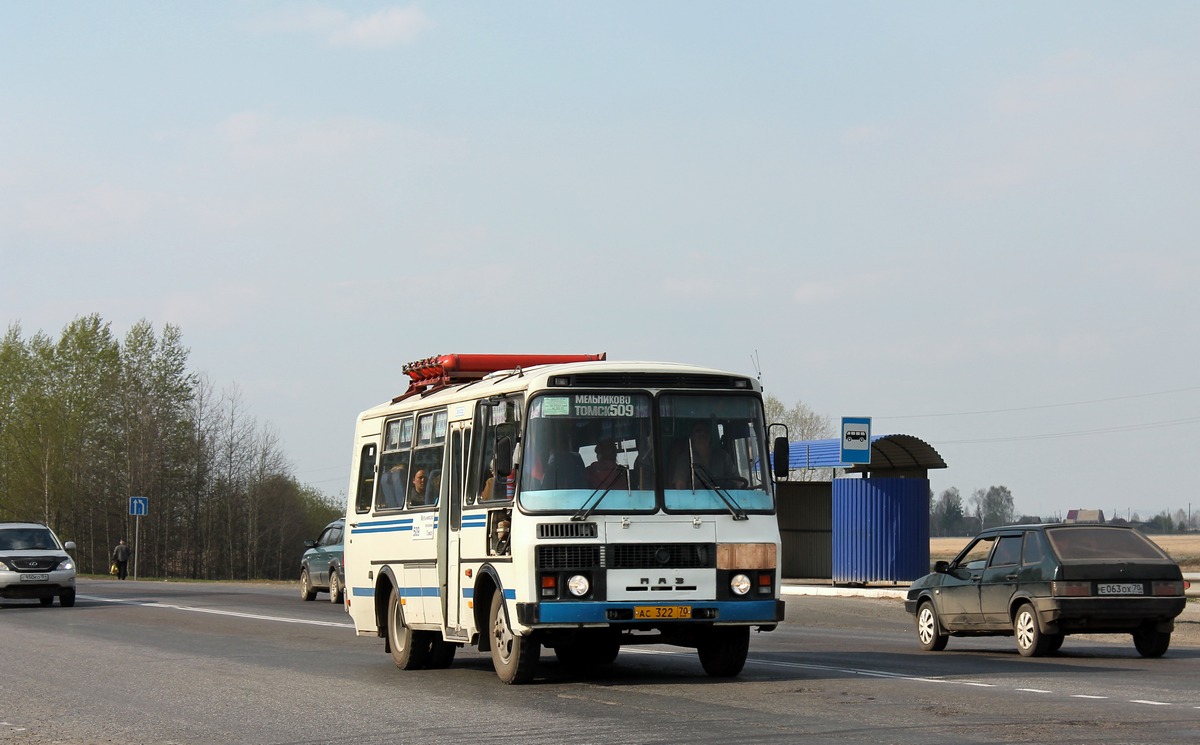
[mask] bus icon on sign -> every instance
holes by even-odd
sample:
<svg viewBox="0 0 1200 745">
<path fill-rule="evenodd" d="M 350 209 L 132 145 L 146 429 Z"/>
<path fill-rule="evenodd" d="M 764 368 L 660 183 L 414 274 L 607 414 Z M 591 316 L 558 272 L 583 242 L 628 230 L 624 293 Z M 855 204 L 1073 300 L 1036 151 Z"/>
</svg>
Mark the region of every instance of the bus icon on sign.
<svg viewBox="0 0 1200 745">
<path fill-rule="evenodd" d="M 867 432 L 864 430 L 847 430 L 845 435 L 846 441 L 860 441 L 865 442 L 867 439 Z"/>
</svg>

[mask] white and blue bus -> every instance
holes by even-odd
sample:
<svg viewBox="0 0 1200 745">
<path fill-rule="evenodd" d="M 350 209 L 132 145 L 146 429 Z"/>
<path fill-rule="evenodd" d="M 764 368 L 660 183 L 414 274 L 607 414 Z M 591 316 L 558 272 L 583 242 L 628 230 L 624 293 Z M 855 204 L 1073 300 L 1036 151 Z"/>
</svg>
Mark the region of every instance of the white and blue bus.
<svg viewBox="0 0 1200 745">
<path fill-rule="evenodd" d="M 404 365 L 411 382 L 405 394 L 360 414 L 355 432 L 344 547 L 345 600 L 359 635 L 382 637 L 396 665 L 403 669 L 446 667 L 464 644 L 491 654 L 497 674 L 506 683 L 525 683 L 534 676 L 542 648 L 552 649 L 561 664 L 583 667 L 614 662 L 622 645 L 658 643 L 695 648 L 705 671 L 712 676 L 736 676 L 745 665 L 751 628 L 772 631 L 785 615 L 779 587 L 780 544 L 773 479 L 787 476 L 786 436 L 775 440 L 773 475 L 759 383 L 743 375 L 680 364 L 609 361 L 599 355 L 444 355 Z"/>
</svg>

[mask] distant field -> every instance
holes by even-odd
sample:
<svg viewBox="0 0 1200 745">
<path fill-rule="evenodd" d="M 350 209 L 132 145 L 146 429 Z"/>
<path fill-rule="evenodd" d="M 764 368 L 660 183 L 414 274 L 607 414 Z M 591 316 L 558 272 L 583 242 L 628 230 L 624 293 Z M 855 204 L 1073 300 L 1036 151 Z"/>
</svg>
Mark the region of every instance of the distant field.
<svg viewBox="0 0 1200 745">
<path fill-rule="evenodd" d="M 1149 535 L 1149 537 L 1177 561 L 1185 572 L 1200 572 L 1200 534 L 1182 534 L 1180 535 Z M 954 557 L 969 541 L 969 537 L 936 537 L 930 539 L 930 562 L 943 559 L 948 560 Z"/>
</svg>

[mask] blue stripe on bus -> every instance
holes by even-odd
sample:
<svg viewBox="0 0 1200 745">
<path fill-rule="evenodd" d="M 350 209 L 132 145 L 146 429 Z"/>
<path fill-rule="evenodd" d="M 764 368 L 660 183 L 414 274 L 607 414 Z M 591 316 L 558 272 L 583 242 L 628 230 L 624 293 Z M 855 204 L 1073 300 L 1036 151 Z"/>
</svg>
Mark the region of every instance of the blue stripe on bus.
<svg viewBox="0 0 1200 745">
<path fill-rule="evenodd" d="M 474 599 L 474 588 L 463 588 L 462 593 L 464 599 L 470 600 Z M 516 600 L 516 595 L 515 590 L 509 589 L 505 589 L 503 595 L 508 600 Z"/>
<path fill-rule="evenodd" d="M 438 587 L 409 587 L 400 589 L 400 597 L 438 597 Z M 351 594 L 356 597 L 375 597 L 375 589 L 371 587 L 352 587 Z M 474 588 L 463 588 L 462 593 L 463 599 L 474 600 Z M 504 590 L 504 597 L 509 600 L 516 600 L 515 590 Z"/>
<path fill-rule="evenodd" d="M 633 620 L 613 622 L 607 618 L 606 611 L 613 609 L 631 610 L 636 606 L 647 605 L 651 603 L 618 603 L 594 601 L 590 602 L 548 602 L 539 604 L 538 619 L 540 624 L 573 623 L 632 623 Z M 774 600 L 730 602 L 698 601 L 691 603 L 673 603 L 669 605 L 691 605 L 695 607 L 716 608 L 718 612 L 717 620 L 721 622 L 750 622 L 775 623 L 776 604 Z M 690 623 L 691 619 L 680 619 L 678 623 Z M 706 619 L 696 619 L 705 622 L 711 622 Z"/>
<path fill-rule="evenodd" d="M 411 532 L 414 527 L 410 524 L 394 526 L 380 527 L 374 525 L 361 527 L 352 530 L 352 534 L 384 533 L 389 532 Z"/>
</svg>

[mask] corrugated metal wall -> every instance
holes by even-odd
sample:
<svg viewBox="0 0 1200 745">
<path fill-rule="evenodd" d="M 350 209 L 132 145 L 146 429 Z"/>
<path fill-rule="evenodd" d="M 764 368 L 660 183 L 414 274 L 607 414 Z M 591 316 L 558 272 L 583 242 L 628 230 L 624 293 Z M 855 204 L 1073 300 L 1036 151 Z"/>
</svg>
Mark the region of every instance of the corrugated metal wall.
<svg viewBox="0 0 1200 745">
<path fill-rule="evenodd" d="M 832 492 L 830 482 L 778 482 L 777 487 L 779 524 L 781 536 L 781 578 L 828 579 L 832 577 Z"/>
<path fill-rule="evenodd" d="M 905 478 L 863 478 L 859 479 L 834 479 L 832 486 L 832 579 L 837 585 L 885 581 L 912 581 L 929 572 L 929 483 L 927 479 Z"/>
</svg>

